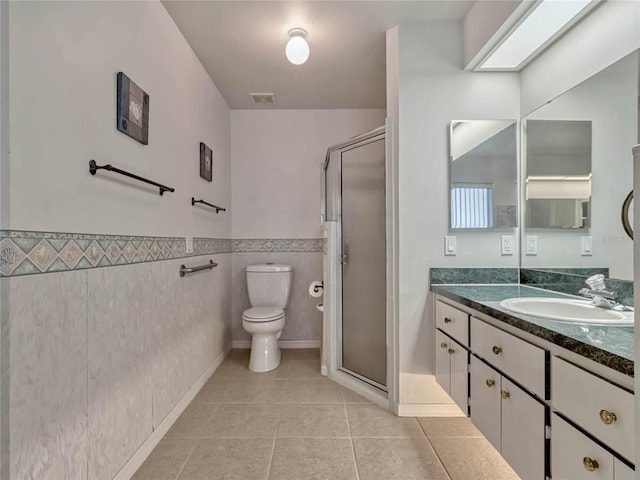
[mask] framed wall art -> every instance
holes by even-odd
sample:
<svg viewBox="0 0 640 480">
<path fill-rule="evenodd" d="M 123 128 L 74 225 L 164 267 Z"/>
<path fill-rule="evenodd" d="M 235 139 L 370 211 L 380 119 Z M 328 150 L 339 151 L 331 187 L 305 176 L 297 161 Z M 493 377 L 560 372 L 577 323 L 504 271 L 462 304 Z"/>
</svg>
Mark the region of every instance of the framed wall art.
<svg viewBox="0 0 640 480">
<path fill-rule="evenodd" d="M 117 129 L 121 132 L 136 140 L 144 145 L 148 145 L 149 115 L 149 95 L 145 92 L 123 72 L 118 72 L 117 77 Z"/>
<path fill-rule="evenodd" d="M 200 176 L 206 180 L 212 183 L 213 157 L 213 153 L 211 149 L 203 143 L 201 141 L 200 146 Z"/>
</svg>

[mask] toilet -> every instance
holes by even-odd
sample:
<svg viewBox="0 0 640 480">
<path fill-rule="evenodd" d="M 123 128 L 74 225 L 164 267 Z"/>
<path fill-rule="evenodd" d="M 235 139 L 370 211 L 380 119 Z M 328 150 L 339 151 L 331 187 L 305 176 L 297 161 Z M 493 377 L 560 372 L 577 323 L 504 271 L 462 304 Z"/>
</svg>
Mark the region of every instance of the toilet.
<svg viewBox="0 0 640 480">
<path fill-rule="evenodd" d="M 280 350 L 277 342 L 285 325 L 285 314 L 284 310 L 289 300 L 293 270 L 292 265 L 269 263 L 248 265 L 246 271 L 247 290 L 251 307 L 243 312 L 242 323 L 244 330 L 252 335 L 252 342 L 249 366 L 250 370 L 256 372 L 266 372 L 277 368 L 280 362 Z"/>
</svg>

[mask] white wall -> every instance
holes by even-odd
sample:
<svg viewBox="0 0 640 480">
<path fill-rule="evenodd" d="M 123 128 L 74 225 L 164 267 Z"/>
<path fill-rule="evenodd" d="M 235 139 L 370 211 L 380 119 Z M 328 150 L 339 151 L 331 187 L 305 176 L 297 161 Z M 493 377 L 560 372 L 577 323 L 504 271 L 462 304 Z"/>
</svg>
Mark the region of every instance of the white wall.
<svg viewBox="0 0 640 480">
<path fill-rule="evenodd" d="M 160 2 L 12 2 L 9 7 L 11 36 L 10 200 L 3 189 L 2 204 L 11 201 L 11 228 L 43 231 L 156 236 L 181 235 L 221 238 L 230 237 L 230 211 L 219 215 L 190 206 L 191 195 L 230 207 L 230 113 L 227 105 Z M 106 480 L 128 477 L 221 359 L 230 343 L 231 254 L 214 255 L 220 267 L 182 279 L 177 273 L 180 263 L 204 263 L 210 256 L 56 273 L 2 278 L 2 356 L 11 360 L 10 376 L 2 375 L 2 421 L 10 414 L 10 439 L 3 423 L 0 449 L 12 467 L 8 480 L 43 479 Z M 150 145 L 143 146 L 115 130 L 116 74 L 122 70 L 150 94 Z M 87 162 L 93 158 L 176 187 L 174 195 L 123 184 L 114 174 L 89 175 Z M 199 179 L 199 141 L 204 141 L 214 149 L 214 183 Z M 9 301 L 11 314 L 4 316 Z"/>
<path fill-rule="evenodd" d="M 522 83 L 521 92 L 521 110 L 524 116 L 640 47 L 640 2 L 633 0 L 611 0 L 601 3 L 599 7 L 557 41 L 554 45 L 538 57 L 521 72 Z"/>
<path fill-rule="evenodd" d="M 232 238 L 320 238 L 320 194 L 321 164 L 324 160 L 328 147 L 347 140 L 351 137 L 384 124 L 384 109 L 363 110 L 235 110 L 231 112 L 232 182 L 232 203 L 234 207 L 232 226 Z"/>
<path fill-rule="evenodd" d="M 519 119 L 519 74 L 497 73 L 475 73 L 463 71 L 462 25 L 452 23 L 400 25 L 399 30 L 399 98 L 397 106 L 394 98 L 388 98 L 388 112 L 399 112 L 393 121 L 399 125 L 397 169 L 398 177 L 399 245 L 399 365 L 400 371 L 399 402 L 406 405 L 415 404 L 438 403 L 445 401 L 433 380 L 433 313 L 427 300 L 429 268 L 447 266 L 473 266 L 518 267 L 518 256 L 505 257 L 500 255 L 499 240 L 500 234 L 513 233 L 515 238 L 516 230 L 467 233 L 455 232 L 458 239 L 458 256 L 446 258 L 443 253 L 443 237 L 448 234 L 448 172 L 448 124 L 453 119 Z M 388 51 L 388 65 L 394 65 L 393 51 Z"/>
<path fill-rule="evenodd" d="M 232 188 L 233 217 L 232 224 L 233 238 L 277 239 L 282 238 L 320 238 L 321 165 L 324 161 L 328 147 L 345 141 L 351 137 L 384 124 L 384 111 L 379 109 L 365 110 L 235 110 L 231 112 Z M 286 314 L 286 323 L 280 341 L 286 345 L 318 346 L 321 339 L 322 314 L 315 308 L 319 300 L 308 296 L 307 288 L 311 281 L 323 279 L 322 252 L 266 252 L 234 252 L 232 280 L 233 289 L 232 326 L 234 345 L 246 345 L 251 339 L 241 326 L 242 311 L 250 307 L 246 290 L 245 267 L 251 263 L 274 262 L 288 263 L 294 266 L 293 286 Z"/>
<path fill-rule="evenodd" d="M 523 256 L 522 265 L 526 267 L 610 267 L 610 277 L 622 279 L 633 280 L 633 267 L 629 260 L 632 256 L 633 241 L 625 235 L 620 218 L 620 210 L 625 197 L 633 188 L 631 147 L 638 142 L 638 108 L 636 101 L 638 94 L 638 53 L 634 53 L 528 115 L 527 119 L 564 120 L 588 120 L 592 122 L 591 161 L 593 177 L 591 229 L 573 231 L 552 229 L 527 229 L 525 234 L 538 236 L 538 256 Z M 581 238 L 585 235 L 593 236 L 593 256 L 581 256 Z"/>
<path fill-rule="evenodd" d="M 217 215 L 190 206 L 191 195 L 225 207 L 229 205 L 230 194 L 229 147 L 229 108 L 162 4 L 154 2 L 79 2 L 15 2 L 11 4 L 11 229 L 135 235 L 229 237 L 230 214 Z M 145 146 L 116 131 L 116 74 L 121 70 L 150 95 L 149 145 Z M 176 193 L 165 193 L 162 198 L 151 190 L 123 185 L 124 177 L 100 171 L 94 178 L 87 172 L 90 158 L 100 165 L 107 163 L 176 188 Z M 214 150 L 213 184 L 199 178 L 199 142 L 204 142 Z"/>
</svg>

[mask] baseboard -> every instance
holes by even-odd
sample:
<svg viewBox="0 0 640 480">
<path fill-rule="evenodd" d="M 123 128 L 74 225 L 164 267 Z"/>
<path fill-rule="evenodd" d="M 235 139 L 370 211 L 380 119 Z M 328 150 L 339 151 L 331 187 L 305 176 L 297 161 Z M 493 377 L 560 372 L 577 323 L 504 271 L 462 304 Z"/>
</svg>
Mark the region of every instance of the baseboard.
<svg viewBox="0 0 640 480">
<path fill-rule="evenodd" d="M 463 412 L 456 404 L 453 403 L 449 404 L 397 404 L 397 415 L 400 417 L 467 417 Z"/>
<path fill-rule="evenodd" d="M 279 340 L 278 344 L 280 348 L 289 349 L 299 349 L 316 348 L 320 348 L 321 344 L 320 340 Z M 251 340 L 234 340 L 232 343 L 232 347 L 235 349 L 251 349 Z"/>
<path fill-rule="evenodd" d="M 213 374 L 231 350 L 233 345 L 229 344 L 184 396 L 169 413 L 123 467 L 116 475 L 113 480 L 130 480 L 177 419 L 182 413 Z"/>
</svg>

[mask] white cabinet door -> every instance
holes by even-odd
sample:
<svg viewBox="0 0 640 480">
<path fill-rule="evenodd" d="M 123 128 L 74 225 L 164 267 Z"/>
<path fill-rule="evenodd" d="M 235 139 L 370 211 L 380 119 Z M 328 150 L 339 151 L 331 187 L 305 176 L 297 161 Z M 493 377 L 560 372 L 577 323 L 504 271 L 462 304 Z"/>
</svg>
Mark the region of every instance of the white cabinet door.
<svg viewBox="0 0 640 480">
<path fill-rule="evenodd" d="M 450 342 L 450 395 L 455 402 L 461 409 L 464 412 L 468 414 L 468 398 L 469 394 L 468 379 L 468 362 L 469 356 L 468 351 L 452 339 Z"/>
<path fill-rule="evenodd" d="M 501 450 L 500 437 L 501 432 L 500 393 L 501 377 L 496 371 L 480 360 L 471 355 L 471 404 L 470 408 L 472 421 L 495 448 L 499 451 Z"/>
<path fill-rule="evenodd" d="M 436 380 L 448 394 L 451 394 L 450 383 L 450 355 L 448 351 L 450 347 L 449 343 L 450 339 L 440 331 L 436 329 Z"/>
<path fill-rule="evenodd" d="M 502 409 L 502 419 L 501 426 L 502 432 L 501 441 L 502 447 L 501 451 L 502 455 L 523 480 L 545 480 L 545 406 L 539 402 L 507 379 L 503 377 L 501 389 Z"/>
<path fill-rule="evenodd" d="M 635 478 L 634 474 L 635 474 L 634 470 L 628 466 L 618 459 L 614 457 L 614 476 L 615 480 L 634 480 Z"/>
<path fill-rule="evenodd" d="M 551 475 L 553 480 L 614 480 L 613 455 L 608 452 L 574 428 L 555 414 L 552 419 L 551 448 Z"/>
</svg>

